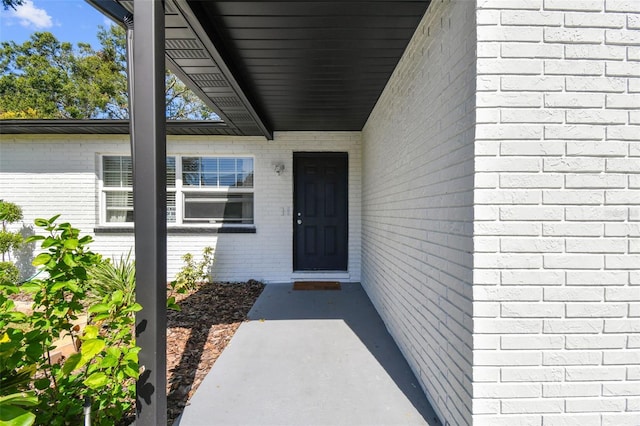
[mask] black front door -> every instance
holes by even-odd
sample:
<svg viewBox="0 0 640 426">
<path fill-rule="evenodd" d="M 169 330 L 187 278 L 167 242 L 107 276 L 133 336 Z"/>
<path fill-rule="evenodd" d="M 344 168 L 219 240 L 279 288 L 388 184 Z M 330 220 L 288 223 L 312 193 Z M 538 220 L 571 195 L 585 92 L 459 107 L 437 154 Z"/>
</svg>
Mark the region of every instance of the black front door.
<svg viewBox="0 0 640 426">
<path fill-rule="evenodd" d="M 294 270 L 318 270 L 347 271 L 348 228 L 347 223 L 348 212 L 347 201 L 347 171 L 348 159 L 346 153 L 294 153 L 294 258 Z"/>
</svg>

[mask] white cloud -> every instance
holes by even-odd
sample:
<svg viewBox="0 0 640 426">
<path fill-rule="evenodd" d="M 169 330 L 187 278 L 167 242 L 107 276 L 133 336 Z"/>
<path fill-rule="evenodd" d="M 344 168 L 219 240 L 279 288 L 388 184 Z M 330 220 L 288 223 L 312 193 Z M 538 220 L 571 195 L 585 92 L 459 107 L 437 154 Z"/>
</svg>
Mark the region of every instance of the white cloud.
<svg viewBox="0 0 640 426">
<path fill-rule="evenodd" d="M 13 16 L 19 19 L 21 25 L 28 28 L 41 29 L 49 28 L 53 26 L 53 20 L 46 10 L 36 7 L 31 0 L 27 0 L 13 12 Z"/>
</svg>

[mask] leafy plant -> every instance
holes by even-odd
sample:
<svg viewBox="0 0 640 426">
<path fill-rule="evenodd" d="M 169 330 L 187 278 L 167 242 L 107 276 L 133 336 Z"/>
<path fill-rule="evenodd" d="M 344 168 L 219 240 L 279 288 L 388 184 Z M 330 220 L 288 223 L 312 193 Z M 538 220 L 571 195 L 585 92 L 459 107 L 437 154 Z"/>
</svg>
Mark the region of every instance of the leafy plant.
<svg viewBox="0 0 640 426">
<path fill-rule="evenodd" d="M 13 262 L 0 262 L 0 283 L 14 284 L 19 281 L 20 272 Z"/>
<path fill-rule="evenodd" d="M 23 217 L 21 208 L 16 204 L 2 200 L 0 200 L 0 221 L 2 226 L 0 232 L 0 251 L 2 254 L 2 261 L 10 260 L 10 252 L 19 248 L 22 242 L 22 235 L 18 232 L 12 232 L 7 229 L 7 225 L 20 221 Z"/>
<path fill-rule="evenodd" d="M 135 263 L 131 258 L 131 251 L 125 256 L 121 256 L 119 260 L 113 259 L 107 259 L 92 267 L 88 272 L 89 276 L 88 287 L 88 298 L 92 301 L 100 301 L 107 296 L 112 294 L 116 291 L 121 291 L 123 295 L 123 304 L 128 305 L 134 304 L 135 298 Z"/>
<path fill-rule="evenodd" d="M 107 295 L 98 303 L 89 306 L 90 323 L 82 330 L 73 322 L 85 312 L 87 272 L 101 262 L 101 257 L 86 249 L 92 240 L 90 236 L 81 237 L 79 231 L 68 223 L 56 224 L 57 215 L 50 219 L 36 219 L 35 224 L 47 232 L 48 236 L 31 236 L 26 241 L 40 241 L 43 252 L 36 257 L 33 264 L 40 268 L 46 278 L 32 280 L 19 287 L 5 284 L 0 285 L 0 346 L 2 378 L 9 377 L 14 386 L 1 386 L 0 393 L 3 414 L 10 418 L 1 420 L 14 424 L 32 424 L 33 417 L 24 418 L 25 423 L 19 423 L 27 406 L 38 424 L 62 425 L 79 424 L 85 399 L 89 398 L 94 415 L 92 420 L 95 425 L 111 425 L 116 423 L 131 406 L 135 397 L 135 380 L 138 376 L 138 348 L 135 344 L 133 332 L 134 314 L 142 308 L 137 303 L 125 303 L 124 292 L 117 290 Z M 69 334 L 80 349 L 61 364 L 52 362 L 53 342 Z M 15 310 L 12 301 L 6 297 L 21 290 L 33 294 L 33 313 L 28 316 Z M 25 389 L 26 381 L 31 393 L 26 394 L 29 402 L 20 406 L 12 396 Z"/>
<path fill-rule="evenodd" d="M 24 407 L 32 407 L 37 405 L 38 400 L 34 393 L 35 392 L 21 392 L 4 396 L 0 396 L 0 424 L 11 426 L 30 426 L 35 422 L 36 416 L 31 412 L 27 411 Z"/>
<path fill-rule="evenodd" d="M 103 298 L 101 302 L 93 305 L 88 309 L 93 323 L 86 326 L 80 338 L 81 342 L 80 352 L 69 356 L 59 372 L 64 384 L 74 395 L 78 395 L 79 383 L 83 385 L 84 399 L 88 398 L 92 401 L 93 423 L 99 425 L 111 425 L 118 421 L 131 407 L 135 397 L 135 381 L 138 376 L 138 355 L 140 348 L 135 345 L 133 330 L 135 319 L 134 313 L 143 308 L 138 304 L 125 301 L 122 291 L 117 290 Z"/>
<path fill-rule="evenodd" d="M 0 221 L 2 221 L 3 229 L 5 229 L 6 224 L 15 223 L 23 218 L 22 210 L 19 206 L 14 203 L 3 201 L 5 200 L 0 200 Z"/>
<path fill-rule="evenodd" d="M 0 283 L 5 283 L 14 284 L 18 282 L 20 274 L 19 270 L 14 263 L 10 261 L 10 253 L 20 248 L 23 239 L 19 232 L 12 232 L 8 230 L 7 225 L 17 222 L 23 217 L 21 208 L 17 205 L 0 199 L 0 220 L 1 224 L 0 235 L 0 253 L 2 253 L 2 260 L 0 263 Z"/>
<path fill-rule="evenodd" d="M 119 261 L 107 259 L 94 266 L 88 271 L 89 277 L 87 292 L 88 301 L 99 302 L 116 291 L 120 291 L 123 296 L 123 304 L 128 307 L 135 302 L 135 273 L 136 275 L 135 262 L 131 258 L 131 251 L 129 251 L 126 257 L 121 256 Z M 175 301 L 175 297 L 168 297 L 167 302 L 167 308 L 179 311 L 180 308 Z M 175 281 L 170 284 L 172 295 L 175 288 Z"/>
<path fill-rule="evenodd" d="M 192 254 L 188 253 L 182 256 L 185 264 L 176 275 L 176 279 L 169 283 L 169 294 L 167 300 L 167 307 L 172 310 L 181 311 L 180 307 L 176 302 L 175 294 L 183 294 L 189 291 L 195 290 L 202 284 L 210 282 L 210 270 L 214 261 L 214 249 L 208 246 L 203 249 L 203 257 L 201 261 L 196 263 Z"/>
<path fill-rule="evenodd" d="M 185 264 L 177 274 L 175 282 L 175 290 L 179 292 L 183 290 L 190 291 L 197 289 L 201 284 L 210 282 L 210 269 L 214 261 L 214 249 L 208 246 L 203 249 L 202 260 L 196 263 L 192 254 L 187 252 L 182 258 Z"/>
<path fill-rule="evenodd" d="M 100 26 L 96 36 L 100 46 L 92 46 L 87 43 L 74 44 L 57 39 L 51 32 L 35 32 L 25 42 L 3 41 L 0 45 L 0 62 L 2 69 L 0 76 L 0 119 L 39 118 L 56 119 L 60 118 L 75 119 L 100 118 L 123 119 L 129 117 L 126 68 L 126 32 L 119 26 Z M 189 119 L 206 120 L 219 117 L 172 73 L 167 70 L 165 78 L 166 119 Z M 2 0 L 14 3 L 19 0 Z"/>
<path fill-rule="evenodd" d="M 19 325 L 25 322 L 27 316 L 14 310 L 15 304 L 4 292 L 0 292 L 0 424 L 13 426 L 22 425 L 28 426 L 34 423 L 36 416 L 25 407 L 34 407 L 38 402 L 34 392 L 28 389 L 36 370 L 36 363 L 29 363 L 26 357 L 25 348 L 20 345 L 24 340 L 24 334 Z"/>
</svg>

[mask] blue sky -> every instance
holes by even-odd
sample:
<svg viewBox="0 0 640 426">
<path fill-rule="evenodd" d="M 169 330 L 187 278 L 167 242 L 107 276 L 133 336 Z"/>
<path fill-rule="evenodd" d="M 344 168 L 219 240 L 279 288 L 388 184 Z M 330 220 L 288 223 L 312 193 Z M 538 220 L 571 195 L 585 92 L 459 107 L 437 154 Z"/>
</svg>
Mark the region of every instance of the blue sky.
<svg viewBox="0 0 640 426">
<path fill-rule="evenodd" d="M 75 45 L 79 42 L 89 42 L 94 49 L 99 47 L 96 35 L 99 25 L 107 26 L 112 22 L 83 0 L 29 0 L 15 11 L 11 9 L 5 11 L 0 5 L 0 41 L 13 41 L 21 43 L 29 39 L 30 35 L 36 31 L 47 31 L 53 33 L 61 41 L 71 42 Z"/>
</svg>

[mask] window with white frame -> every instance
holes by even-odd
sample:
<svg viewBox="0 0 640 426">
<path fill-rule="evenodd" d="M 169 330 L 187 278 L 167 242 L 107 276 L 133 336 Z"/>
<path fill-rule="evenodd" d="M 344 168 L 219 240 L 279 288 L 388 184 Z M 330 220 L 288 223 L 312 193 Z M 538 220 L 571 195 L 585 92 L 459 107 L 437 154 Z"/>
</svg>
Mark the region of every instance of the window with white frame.
<svg viewBox="0 0 640 426">
<path fill-rule="evenodd" d="M 183 210 L 183 221 L 190 223 L 222 223 L 253 224 L 253 159 L 246 157 L 185 157 L 181 157 Z"/>
<path fill-rule="evenodd" d="M 254 160 L 250 157 L 214 157 L 172 156 L 167 158 L 167 222 L 176 225 L 203 224 L 253 224 L 254 220 L 253 198 Z M 110 224 L 133 222 L 132 166 L 130 156 L 112 156 L 104 155 L 102 159 L 102 205 L 103 223 Z"/>
</svg>

